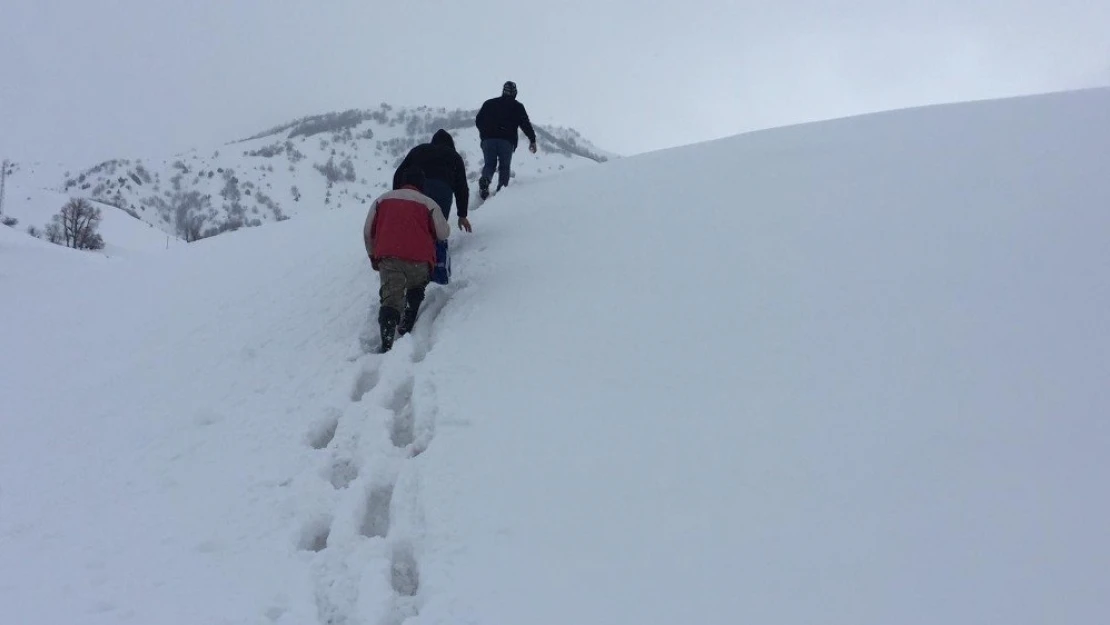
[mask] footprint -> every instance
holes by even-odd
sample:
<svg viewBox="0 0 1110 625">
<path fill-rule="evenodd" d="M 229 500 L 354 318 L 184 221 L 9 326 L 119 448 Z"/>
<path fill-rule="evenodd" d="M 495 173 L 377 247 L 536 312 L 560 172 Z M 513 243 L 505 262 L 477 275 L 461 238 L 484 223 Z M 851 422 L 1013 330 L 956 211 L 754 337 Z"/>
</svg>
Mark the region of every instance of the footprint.
<svg viewBox="0 0 1110 625">
<path fill-rule="evenodd" d="M 407 447 L 409 458 L 415 458 L 424 453 L 428 448 L 435 436 L 436 425 L 438 418 L 438 411 L 435 406 L 439 403 L 435 383 L 429 382 L 425 386 L 425 393 L 421 395 L 428 398 L 431 408 L 424 408 L 421 412 L 420 419 L 416 420 L 415 407 L 410 407 L 411 438 Z"/>
<path fill-rule="evenodd" d="M 414 410 L 412 404 L 412 396 L 414 384 L 413 380 L 409 379 L 397 389 L 391 401 L 389 406 L 393 412 L 390 435 L 394 447 L 403 448 L 413 443 L 415 436 Z"/>
<path fill-rule="evenodd" d="M 375 486 L 371 488 L 367 500 L 366 508 L 360 528 L 360 533 L 368 538 L 385 537 L 389 531 L 391 506 L 393 493 L 393 484 Z"/>
<path fill-rule="evenodd" d="M 414 387 L 414 382 L 412 378 L 409 378 L 396 389 L 388 405 L 395 413 L 402 411 L 411 401 Z"/>
<path fill-rule="evenodd" d="M 329 472 L 329 480 L 333 487 L 337 489 L 343 489 L 348 487 L 358 476 L 358 468 L 352 460 L 348 458 L 334 460 Z"/>
<path fill-rule="evenodd" d="M 428 298 L 422 308 L 420 327 L 414 332 L 415 344 L 412 359 L 414 363 L 420 363 L 425 359 L 431 350 L 433 345 L 432 335 L 434 330 L 434 324 L 450 300 L 451 294 L 455 289 L 449 290 L 436 290 Z"/>
<path fill-rule="evenodd" d="M 333 599 L 329 597 L 329 592 L 336 592 L 336 590 L 323 585 L 323 579 L 318 584 L 316 595 L 317 617 L 321 625 L 346 625 L 351 622 L 346 610 L 342 609 Z"/>
<path fill-rule="evenodd" d="M 391 582 L 393 590 L 400 596 L 409 597 L 415 596 L 419 589 L 419 574 L 417 564 L 412 546 L 407 542 L 401 542 L 393 546 L 391 557 Z"/>
<path fill-rule="evenodd" d="M 323 551 L 327 547 L 327 543 L 330 533 L 330 518 L 320 517 L 306 524 L 302 530 L 300 538 L 298 542 L 298 548 L 302 550 L 317 552 Z"/>
<path fill-rule="evenodd" d="M 414 409 L 411 402 L 406 404 L 400 411 L 395 413 L 391 427 L 391 440 L 394 446 L 400 448 L 404 448 L 414 443 L 415 437 Z"/>
<path fill-rule="evenodd" d="M 419 609 L 413 597 L 398 597 L 394 596 L 388 615 L 381 621 L 381 625 L 403 625 L 410 619 L 414 619 L 419 616 Z"/>
<path fill-rule="evenodd" d="M 339 410 L 334 408 L 328 408 L 325 415 L 307 434 L 306 441 L 311 447 L 318 450 L 326 448 L 334 438 L 338 427 L 339 418 L 341 414 Z"/>
<path fill-rule="evenodd" d="M 431 341 L 427 338 L 416 341 L 413 351 L 412 361 L 417 364 L 423 362 L 431 351 Z"/>
<path fill-rule="evenodd" d="M 356 402 L 361 401 L 362 398 L 376 386 L 379 380 L 379 373 L 377 369 L 373 369 L 364 368 L 360 372 L 354 383 L 351 394 L 351 401 Z"/>
</svg>

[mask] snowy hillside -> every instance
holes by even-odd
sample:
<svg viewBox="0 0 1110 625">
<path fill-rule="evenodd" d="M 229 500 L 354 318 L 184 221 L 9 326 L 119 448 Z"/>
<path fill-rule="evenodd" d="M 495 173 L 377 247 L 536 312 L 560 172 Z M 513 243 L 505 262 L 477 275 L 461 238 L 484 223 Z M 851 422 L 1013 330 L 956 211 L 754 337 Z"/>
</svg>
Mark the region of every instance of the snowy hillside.
<svg viewBox="0 0 1110 625">
<path fill-rule="evenodd" d="M 482 161 L 479 139 L 473 121 L 476 111 L 393 107 L 383 103 L 378 109 L 349 111 L 307 117 L 203 153 L 195 151 L 168 158 L 113 159 L 84 170 L 67 170 L 60 165 L 15 164 L 12 182 L 32 191 L 42 190 L 91 199 L 117 208 L 160 230 L 189 241 L 229 231 L 284 219 L 300 214 L 367 202 L 391 186 L 393 172 L 407 151 L 418 143 L 427 142 L 438 128 L 450 130 L 467 165 L 470 180 L 476 182 Z M 609 156 L 570 129 L 536 125 L 539 149 L 537 156 L 520 149 L 514 159 L 514 174 L 524 178 L 608 160 Z M 22 205 L 24 195 L 15 195 L 5 212 L 38 213 Z M 43 226 L 54 211 L 25 225 Z"/>
<path fill-rule="evenodd" d="M 143 258 L 74 264 L 60 247 L 0 247 L 0 286 L 5 301 L 0 326 L 0 622 L 17 624 L 218 623 L 393 625 L 762 623 L 853 625 L 1102 623 L 1110 617 L 1110 506 L 1103 481 L 1110 467 L 1110 247 L 1110 176 L 1110 90 L 1098 90 L 909 110 L 759 132 L 522 181 L 475 211 L 473 234 L 453 232 L 453 284 L 431 287 L 417 330 L 384 356 L 363 352 L 361 338 L 373 333 L 378 283 L 360 244 L 364 208 L 352 202 L 307 218 L 236 232 Z"/>
<path fill-rule="evenodd" d="M 99 231 L 106 243 L 101 253 L 111 257 L 136 251 L 147 252 L 185 244 L 183 240 L 134 217 L 114 206 L 94 201 L 94 206 L 100 209 L 102 217 Z M 46 189 L 11 184 L 7 187 L 4 217 L 16 220 L 12 227 L 20 233 L 27 233 L 30 228 L 42 237 L 42 230 L 70 199 L 70 195 Z"/>
</svg>

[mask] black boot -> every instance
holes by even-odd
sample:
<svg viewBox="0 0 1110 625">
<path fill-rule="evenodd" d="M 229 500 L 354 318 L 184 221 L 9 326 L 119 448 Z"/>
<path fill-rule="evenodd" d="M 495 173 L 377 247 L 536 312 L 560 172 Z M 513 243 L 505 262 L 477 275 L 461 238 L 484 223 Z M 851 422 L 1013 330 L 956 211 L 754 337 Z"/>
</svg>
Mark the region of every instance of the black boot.
<svg viewBox="0 0 1110 625">
<path fill-rule="evenodd" d="M 400 314 L 396 309 L 388 307 L 382 307 L 379 311 L 379 320 L 381 336 L 381 348 L 380 353 L 388 352 L 392 347 L 394 342 L 395 334 L 400 318 Z"/>
<path fill-rule="evenodd" d="M 398 328 L 398 334 L 402 336 L 412 331 L 417 320 L 419 309 L 425 296 L 425 286 L 408 289 L 406 292 L 406 309 Z"/>
<path fill-rule="evenodd" d="M 479 178 L 478 185 L 479 183 L 479 195 L 482 200 L 487 199 L 489 195 L 489 188 L 490 180 L 483 176 Z"/>
</svg>

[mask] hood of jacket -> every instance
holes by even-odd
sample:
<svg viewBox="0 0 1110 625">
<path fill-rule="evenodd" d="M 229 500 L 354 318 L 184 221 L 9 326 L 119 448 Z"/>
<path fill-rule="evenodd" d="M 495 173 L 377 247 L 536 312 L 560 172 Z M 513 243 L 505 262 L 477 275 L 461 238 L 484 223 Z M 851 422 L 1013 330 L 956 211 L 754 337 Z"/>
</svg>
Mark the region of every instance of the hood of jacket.
<svg viewBox="0 0 1110 625">
<path fill-rule="evenodd" d="M 454 149 L 454 142 L 452 137 L 445 129 L 438 129 L 432 138 L 431 143 L 435 145 L 442 145 Z"/>
</svg>

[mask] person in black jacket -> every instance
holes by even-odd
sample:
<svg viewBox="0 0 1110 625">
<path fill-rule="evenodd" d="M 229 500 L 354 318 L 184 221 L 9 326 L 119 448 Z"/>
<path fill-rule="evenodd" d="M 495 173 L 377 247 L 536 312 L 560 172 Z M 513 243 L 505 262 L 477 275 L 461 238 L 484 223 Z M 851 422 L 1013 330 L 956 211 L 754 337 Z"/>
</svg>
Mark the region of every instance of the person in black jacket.
<svg viewBox="0 0 1110 625">
<path fill-rule="evenodd" d="M 461 230 L 472 231 L 468 218 L 469 189 L 466 177 L 465 164 L 455 148 L 453 138 L 445 129 L 439 129 L 433 136 L 430 143 L 422 144 L 415 147 L 408 153 L 395 172 L 393 179 L 393 190 L 399 189 L 403 185 L 402 174 L 411 167 L 419 168 L 424 171 L 425 177 L 423 192 L 434 200 L 440 207 L 445 219 L 449 218 L 453 195 L 458 205 L 458 225 Z"/>
<path fill-rule="evenodd" d="M 479 194 L 484 200 L 489 194 L 489 185 L 496 167 L 499 177 L 497 191 L 509 184 L 512 156 L 518 144 L 518 129 L 523 131 L 530 141 L 529 149 L 533 153 L 537 152 L 536 135 L 523 104 L 516 100 L 517 88 L 515 82 L 509 81 L 504 83 L 502 96 L 485 101 L 474 120 L 479 132 L 485 162 L 479 182 Z"/>
</svg>

